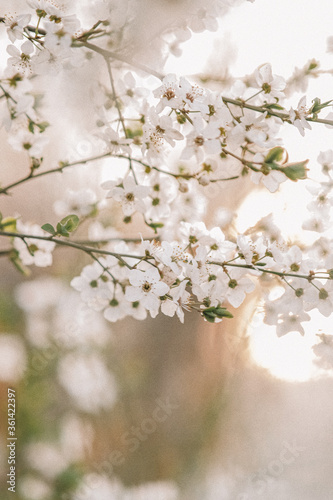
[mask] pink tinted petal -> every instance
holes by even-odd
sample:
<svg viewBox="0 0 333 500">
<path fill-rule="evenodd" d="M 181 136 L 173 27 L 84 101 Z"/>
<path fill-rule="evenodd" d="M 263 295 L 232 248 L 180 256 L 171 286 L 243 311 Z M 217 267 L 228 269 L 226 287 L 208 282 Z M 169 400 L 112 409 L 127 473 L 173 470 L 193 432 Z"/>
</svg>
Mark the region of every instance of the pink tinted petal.
<svg viewBox="0 0 333 500">
<path fill-rule="evenodd" d="M 137 287 L 142 285 L 145 281 L 145 273 L 139 270 L 131 270 L 129 276 L 129 280 L 132 286 L 137 286 Z"/>
<path fill-rule="evenodd" d="M 122 205 L 122 210 L 125 216 L 130 216 L 137 210 L 134 202 L 127 202 Z"/>
<path fill-rule="evenodd" d="M 16 47 L 13 45 L 9 45 L 7 48 L 7 53 L 13 57 L 20 57 L 20 52 L 17 47 Z"/>
<path fill-rule="evenodd" d="M 143 186 L 139 185 L 141 186 L 135 186 L 133 190 L 133 191 L 135 195 L 136 196 L 140 198 L 144 198 L 144 197 L 148 196 L 150 188 L 147 186 Z"/>
<path fill-rule="evenodd" d="M 153 286 L 153 290 L 156 295 L 161 296 L 165 295 L 169 290 L 169 287 L 166 283 L 162 282 L 158 282 Z"/>
<path fill-rule="evenodd" d="M 124 188 L 126 192 L 130 192 L 134 191 L 137 185 L 136 184 L 133 178 L 134 177 L 128 176 L 123 182 Z"/>
<path fill-rule="evenodd" d="M 271 82 L 273 78 L 272 73 L 272 69 L 270 64 L 266 64 L 260 68 L 259 72 L 262 78 L 262 81 L 266 83 L 267 83 Z"/>
<path fill-rule="evenodd" d="M 217 139 L 213 139 L 211 140 L 205 141 L 205 147 L 206 151 L 208 154 L 212 154 L 219 153 L 221 149 L 221 144 L 219 140 Z"/>
<path fill-rule="evenodd" d="M 246 293 L 241 290 L 236 290 L 238 291 L 234 291 L 229 297 L 228 295 L 228 301 L 234 308 L 238 308 L 242 303 L 244 300 L 246 295 L 244 294 Z"/>
<path fill-rule="evenodd" d="M 126 300 L 133 302 L 140 300 L 142 297 L 142 291 L 140 287 L 129 287 L 126 289 L 125 296 Z"/>
<path fill-rule="evenodd" d="M 147 309 L 150 311 L 154 311 L 158 309 L 160 304 L 160 302 L 159 300 L 154 294 L 150 293 L 142 298 L 141 301 L 142 305 Z"/>
<path fill-rule="evenodd" d="M 117 201 L 122 201 L 124 196 L 124 191 L 122 188 L 118 187 L 114 187 L 110 193 L 110 197 L 114 198 Z"/>
<path fill-rule="evenodd" d="M 28 41 L 27 41 L 22 44 L 21 49 L 22 53 L 26 54 L 30 54 L 33 53 L 34 49 L 34 47 L 32 43 Z"/>
</svg>

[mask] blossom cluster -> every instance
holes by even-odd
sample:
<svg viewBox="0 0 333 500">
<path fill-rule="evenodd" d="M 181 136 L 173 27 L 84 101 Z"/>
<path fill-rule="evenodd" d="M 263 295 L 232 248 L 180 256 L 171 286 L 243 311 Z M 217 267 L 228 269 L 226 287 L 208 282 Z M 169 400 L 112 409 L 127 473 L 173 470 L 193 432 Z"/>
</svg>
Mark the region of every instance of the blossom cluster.
<svg viewBox="0 0 333 500">
<path fill-rule="evenodd" d="M 258 281 L 262 281 L 262 289 L 280 287 L 280 297 L 272 301 L 267 293 L 263 293 L 265 308 L 265 323 L 276 324 L 278 336 L 291 331 L 298 331 L 303 334 L 302 322 L 310 319 L 308 312 L 316 308 L 325 316 L 330 316 L 333 307 L 332 260 L 331 255 L 319 262 L 313 251 L 305 254 L 296 244 L 289 248 L 281 238 L 273 241 L 261 235 L 257 239 L 240 234 L 235 241 L 227 240 L 220 228 L 216 227 L 209 231 L 203 222 L 194 224 L 180 223 L 178 241 L 151 241 L 143 240 L 140 244 L 124 245 L 124 241 L 113 246 L 113 254 L 85 267 L 80 276 L 73 279 L 71 285 L 81 293 L 82 300 L 90 307 L 103 312 L 105 319 L 114 322 L 127 316 L 145 320 L 148 312 L 153 318 L 160 312 L 168 316 L 176 316 L 184 322 L 184 310 L 198 310 L 207 321 L 216 322 L 232 315 L 227 308 L 239 308 L 248 294 L 254 291 Z"/>
<path fill-rule="evenodd" d="M 32 264 L 42 267 L 51 265 L 53 248 L 60 245 L 70 246 L 89 255 L 93 260 L 72 283 L 84 302 L 112 322 L 131 316 L 139 320 L 160 313 L 184 320 L 184 310 L 198 310 L 207 321 L 216 322 L 232 315 L 228 307 L 238 308 L 259 282 L 263 290 L 278 283 L 284 292 L 275 300 L 264 294 L 266 322 L 277 325 L 278 335 L 294 329 L 303 334 L 302 322 L 310 319 L 308 312 L 316 308 L 327 317 L 332 311 L 332 262 L 329 256 L 333 244 L 324 236 L 310 249 L 286 243 L 271 221 L 253 235 L 229 234 L 221 230 L 230 224 L 232 217 L 225 211 L 210 231 L 202 221 L 212 188 L 218 191 L 229 182 L 233 190 L 251 180 L 253 186 L 261 185 L 274 194 L 285 181 L 301 181 L 307 178 L 308 160 L 291 162 L 279 134 L 282 126 L 296 127 L 302 136 L 324 109 L 331 106 L 331 100 L 323 103 L 316 97 L 308 107 L 304 95 L 296 106 L 288 91 L 288 81 L 276 74 L 267 62 L 242 79 L 234 79 L 227 93 L 203 86 L 201 81 L 171 74 L 165 75 L 131 58 L 121 49 L 136 42 L 132 28 L 139 2 L 128 0 L 121 8 L 117 2 L 101 3 L 96 10 L 96 22 L 87 29 L 75 14 L 68 14 L 49 0 L 28 0 L 28 11 L 14 16 L 8 14 L 0 20 L 5 25 L 9 41 L 7 66 L 0 80 L 1 125 L 7 130 L 9 147 L 26 154 L 29 166 L 24 178 L 0 188 L 0 194 L 7 194 L 18 184 L 79 165 L 100 161 L 105 169 L 101 185 L 105 197 L 90 189 L 69 189 L 54 205 L 55 213 L 63 217 L 54 228 L 49 222 L 40 226 L 22 222 L 19 216 L 0 218 L 0 233 L 12 239 L 12 248 L 6 253 L 20 270 Z M 105 73 L 100 70 L 89 86 L 93 156 L 59 161 L 57 169 L 43 170 L 51 137 L 48 127 L 54 123 L 39 104 L 48 80 L 55 73 L 66 72 L 76 78 L 76 70 L 103 60 Z M 216 18 L 226 7 L 238 2 L 211 0 L 205 8 L 195 1 L 185 29 L 178 22 L 161 34 L 159 48 L 167 46 L 169 51 L 177 52 L 181 43 L 193 32 L 217 29 Z M 303 229 L 325 233 L 331 226 L 333 152 L 321 152 L 318 159 L 326 179 L 308 188 L 314 198 L 307 207 L 312 216 L 303 223 Z M 86 245 L 70 237 L 83 223 L 109 209 L 121 219 L 126 232 L 133 222 L 140 224 L 153 235 L 138 242 L 130 241 L 108 221 L 106 230 L 97 221 L 86 232 L 90 239 Z M 141 74 L 150 72 L 152 76 L 149 80 Z M 321 122 L 330 124 L 330 114 Z"/>
</svg>

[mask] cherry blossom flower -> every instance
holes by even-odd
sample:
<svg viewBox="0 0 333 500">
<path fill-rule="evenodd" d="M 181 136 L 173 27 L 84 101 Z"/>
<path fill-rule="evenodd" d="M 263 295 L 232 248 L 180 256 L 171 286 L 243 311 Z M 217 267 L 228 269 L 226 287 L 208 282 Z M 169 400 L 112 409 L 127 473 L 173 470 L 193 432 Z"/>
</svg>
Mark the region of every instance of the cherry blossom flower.
<svg viewBox="0 0 333 500">
<path fill-rule="evenodd" d="M 146 214 L 147 218 L 157 222 L 165 219 L 171 215 L 171 203 L 177 197 L 176 181 L 172 178 L 166 176 L 162 176 L 157 173 L 157 175 L 152 175 L 149 179 L 151 185 L 149 198 L 146 201 L 146 207 L 147 211 Z"/>
<path fill-rule="evenodd" d="M 172 298 L 172 300 L 168 299 L 161 301 L 161 309 L 162 313 L 168 316 L 173 317 L 175 313 L 180 321 L 184 324 L 184 313 L 183 309 L 188 310 L 191 296 L 185 289 L 187 285 L 187 280 L 185 280 L 177 286 L 170 289 L 168 293 Z"/>
<path fill-rule="evenodd" d="M 187 160 L 191 158 L 195 155 L 198 162 L 204 162 L 205 154 L 209 155 L 221 152 L 221 143 L 219 138 L 221 132 L 218 127 L 214 122 L 207 124 L 199 118 L 194 119 L 194 130 L 189 133 L 186 137 L 187 144 L 182 153 L 180 159 Z"/>
<path fill-rule="evenodd" d="M 311 130 L 311 127 L 306 118 L 308 116 L 309 112 L 306 106 L 306 96 L 303 96 L 300 100 L 299 102 L 296 110 L 292 108 L 290 109 L 289 114 L 291 122 L 296 126 L 302 136 L 306 135 L 305 134 L 305 128 Z"/>
<path fill-rule="evenodd" d="M 129 314 L 130 304 L 125 300 L 125 296 L 123 292 L 119 286 L 115 286 L 109 283 L 108 284 L 110 291 L 110 300 L 108 301 L 108 305 L 104 310 L 103 314 L 105 319 L 111 322 L 117 322 L 117 321 L 125 318 Z"/>
<path fill-rule="evenodd" d="M 315 279 L 312 283 L 313 286 L 310 291 L 309 294 L 313 302 L 305 307 L 305 310 L 311 310 L 316 307 L 323 316 L 328 317 L 333 313 L 333 281 L 328 281 L 323 287 L 322 283 Z"/>
<path fill-rule="evenodd" d="M 333 369 L 333 335 L 322 333 L 316 335 L 320 338 L 320 342 L 312 347 L 314 354 L 319 358 L 314 361 L 320 368 L 327 370 Z"/>
<path fill-rule="evenodd" d="M 134 76 L 132 72 L 126 72 L 122 77 L 118 79 L 116 86 L 117 90 L 117 94 L 125 107 L 129 106 L 133 106 L 134 108 L 139 110 L 141 106 L 141 102 L 142 98 L 148 98 L 149 94 L 150 94 L 149 90 L 143 87 L 139 87 Z"/>
<path fill-rule="evenodd" d="M 205 222 L 198 222 L 191 224 L 192 223 L 183 222 L 180 226 L 180 233 L 185 239 L 186 245 L 191 244 L 189 245 L 195 246 L 200 243 L 203 238 L 208 235 L 208 231 L 204 223 Z"/>
<path fill-rule="evenodd" d="M 143 128 L 143 142 L 142 151 L 143 153 L 147 152 L 149 158 L 160 154 L 163 151 L 165 142 L 169 143 L 173 148 L 175 145 L 175 141 L 183 139 L 183 135 L 173 127 L 173 121 L 171 117 L 167 115 L 163 115 L 161 116 L 156 113 L 154 109 L 151 109 L 147 117 L 147 119 Z"/>
<path fill-rule="evenodd" d="M 266 99 L 268 96 L 268 102 L 274 102 L 279 99 L 284 98 L 284 93 L 282 92 L 286 86 L 286 82 L 283 77 L 274 75 L 273 77 L 272 70 L 271 64 L 267 63 L 262 65 L 255 71 L 255 75 L 256 81 L 258 85 L 263 91 Z"/>
<path fill-rule="evenodd" d="M 51 241 L 48 241 L 31 238 L 24 238 L 24 240 L 20 238 L 14 238 L 14 248 L 19 252 L 19 257 L 23 264 L 28 266 L 33 264 L 39 267 L 46 267 L 52 265 L 52 253 L 55 247 L 55 243 Z M 23 234 L 28 234 L 32 236 L 49 236 L 36 224 L 24 223 L 17 219 L 17 231 Z"/>
<path fill-rule="evenodd" d="M 160 305 L 160 297 L 165 295 L 169 290 L 169 286 L 161 280 L 159 272 L 156 268 L 150 268 L 149 270 L 143 271 L 135 269 L 130 271 L 129 276 L 130 286 L 126 288 L 125 297 L 128 301 L 133 302 L 139 301 L 145 308 L 151 312 L 157 311 Z"/>
<path fill-rule="evenodd" d="M 37 133 L 33 134 L 23 129 L 19 129 L 21 130 L 16 131 L 15 135 L 10 135 L 8 139 L 8 143 L 12 146 L 14 150 L 19 151 L 26 151 L 30 157 L 38 158 L 42 157 L 45 146 L 49 143 L 49 138 L 44 134 L 39 134 Z"/>
<path fill-rule="evenodd" d="M 311 214 L 311 217 L 303 221 L 302 225 L 302 229 L 315 232 L 322 233 L 326 231 L 330 228 L 331 224 L 330 219 L 328 218 L 323 218 L 322 214 L 317 212 Z"/>
<path fill-rule="evenodd" d="M 82 301 L 88 304 L 88 306 L 97 311 L 103 310 L 111 299 L 111 293 L 107 285 L 109 279 L 107 275 L 103 273 L 103 270 L 101 266 L 98 262 L 94 262 L 94 263 L 84 267 L 80 276 L 73 278 L 70 285 L 76 290 L 80 292 Z M 100 261 L 105 267 L 107 265 L 107 261 L 101 258 Z M 111 263 L 115 264 L 117 260 L 111 256 Z M 110 259 L 107 260 L 110 264 Z"/>
<path fill-rule="evenodd" d="M 79 216 L 87 216 L 91 214 L 96 210 L 96 206 L 97 200 L 96 193 L 90 189 L 82 189 L 78 191 L 67 190 L 65 200 L 57 200 L 54 204 L 54 210 L 56 214 L 62 217 L 69 214 L 75 214 Z"/>
<path fill-rule="evenodd" d="M 119 202 L 121 202 L 123 212 L 125 216 L 131 216 L 133 213 L 138 212 L 143 213 L 146 208 L 145 204 L 143 200 L 148 196 L 149 192 L 149 187 L 145 186 L 137 185 L 133 177 L 134 176 L 129 176 L 123 180 L 122 187 L 118 186 L 114 187 L 106 194 L 109 199 L 110 197 Z M 103 182 L 102 187 L 109 189 L 109 184 Z"/>
<path fill-rule="evenodd" d="M 259 172 L 251 171 L 251 180 L 256 184 L 262 183 L 272 194 L 278 190 L 281 183 L 286 181 L 287 179 L 286 175 L 282 172 L 277 170 L 265 170 L 264 166 Z M 264 161 L 264 157 L 261 153 L 257 153 L 257 154 L 253 156 L 253 162 L 257 162 Z"/>
<path fill-rule="evenodd" d="M 26 73 L 27 71 L 31 71 L 31 56 L 34 51 L 34 45 L 29 41 L 25 41 L 21 46 L 21 51 L 15 45 L 9 45 L 7 48 L 7 53 L 11 56 L 8 60 L 8 64 L 17 67 L 22 73 Z"/>
<path fill-rule="evenodd" d="M 247 293 L 249 293 L 253 291 L 255 287 L 255 283 L 249 278 L 244 276 L 244 270 L 240 269 L 232 269 L 228 271 L 229 275 L 229 279 L 226 284 L 227 285 L 225 291 L 224 295 L 226 299 L 233 307 L 238 308 L 242 304 L 245 299 Z"/>
<path fill-rule="evenodd" d="M 156 112 L 159 113 L 166 107 L 169 107 L 174 109 L 178 109 L 182 108 L 184 92 L 180 89 L 178 80 L 175 74 L 168 74 L 163 78 L 163 82 L 161 86 L 154 90 L 153 95 L 158 98 L 160 98 L 160 101 L 156 107 Z"/>
<path fill-rule="evenodd" d="M 8 14 L 9 15 L 5 15 L 4 20 L 5 25 L 8 26 L 7 31 L 8 36 L 9 40 L 13 43 L 17 40 L 23 40 L 23 28 L 29 24 L 31 18 L 31 14 L 22 14 L 17 16 L 13 16 Z"/>
<path fill-rule="evenodd" d="M 121 137 L 117 132 L 110 127 L 108 127 L 101 135 L 101 137 L 105 142 L 109 151 L 112 153 L 122 153 L 131 154 L 131 150 L 130 145 L 132 142 L 132 140 L 125 137 Z"/>
<path fill-rule="evenodd" d="M 209 109 L 208 105 L 206 101 L 206 95 L 203 89 L 197 85 L 192 84 L 188 80 L 183 77 L 181 77 L 179 81 L 179 85 L 182 91 L 183 95 L 183 103 L 186 108 L 182 107 L 182 109 L 190 110 L 195 111 L 199 111 L 203 114 L 209 114 Z"/>
<path fill-rule="evenodd" d="M 322 166 L 322 171 L 325 175 L 329 176 L 332 174 L 333 170 L 333 150 L 326 150 L 328 151 L 321 152 L 318 157 L 317 160 Z"/>
<path fill-rule="evenodd" d="M 290 332 L 298 331 L 301 335 L 305 335 L 304 329 L 301 323 L 305 321 L 309 321 L 311 319 L 309 315 L 305 312 L 299 311 L 301 312 L 295 313 L 289 312 L 285 312 L 279 315 L 278 323 L 276 329 L 277 336 L 280 337 Z"/>
</svg>

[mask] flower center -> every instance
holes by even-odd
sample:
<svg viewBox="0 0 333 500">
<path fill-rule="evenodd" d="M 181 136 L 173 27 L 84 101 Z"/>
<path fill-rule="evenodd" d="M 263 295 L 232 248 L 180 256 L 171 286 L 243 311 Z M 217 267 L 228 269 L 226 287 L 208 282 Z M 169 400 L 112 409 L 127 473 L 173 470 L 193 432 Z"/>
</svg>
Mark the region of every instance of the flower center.
<svg viewBox="0 0 333 500">
<path fill-rule="evenodd" d="M 145 282 L 142 286 L 142 290 L 146 293 L 150 291 L 152 287 L 150 283 L 149 282 Z"/>
<path fill-rule="evenodd" d="M 236 280 L 235 279 L 231 279 L 228 284 L 229 287 L 233 289 L 236 288 L 236 287 L 238 284 Z"/>
<path fill-rule="evenodd" d="M 328 298 L 328 292 L 323 288 L 321 288 L 319 292 L 319 299 L 324 300 Z"/>
<path fill-rule="evenodd" d="M 199 136 L 195 138 L 194 143 L 198 146 L 202 146 L 204 143 L 204 138 L 201 136 Z"/>
<path fill-rule="evenodd" d="M 172 99 L 176 96 L 174 91 L 171 89 L 167 89 L 163 96 L 167 98 L 167 100 L 171 100 Z"/>
<path fill-rule="evenodd" d="M 126 196 L 126 200 L 130 202 L 133 202 L 135 198 L 133 193 L 127 193 Z"/>
<path fill-rule="evenodd" d="M 264 83 L 262 86 L 262 90 L 267 94 L 271 92 L 271 87 L 268 83 Z"/>
</svg>

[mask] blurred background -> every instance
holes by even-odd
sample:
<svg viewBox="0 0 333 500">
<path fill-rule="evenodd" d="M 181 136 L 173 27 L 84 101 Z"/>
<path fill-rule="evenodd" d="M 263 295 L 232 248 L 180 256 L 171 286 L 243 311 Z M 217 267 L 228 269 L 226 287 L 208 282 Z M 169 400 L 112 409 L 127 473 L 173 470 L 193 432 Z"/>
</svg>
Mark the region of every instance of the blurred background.
<svg viewBox="0 0 333 500">
<path fill-rule="evenodd" d="M 141 322 L 128 319 L 112 325 L 95 312 L 87 309 L 69 283 L 89 260 L 71 251 L 56 249 L 53 270 L 33 267 L 29 277 L 24 277 L 7 261 L 0 257 L 0 342 L 1 446 L 0 451 L 1 499 L 13 498 L 7 490 L 7 387 L 16 389 L 17 415 L 17 491 L 14 497 L 23 500 L 204 500 L 329 500 L 333 498 L 331 421 L 333 414 L 331 373 L 317 369 L 311 348 L 320 329 L 330 334 L 331 326 L 314 317 L 303 338 L 294 332 L 279 340 L 273 328 L 263 324 L 255 296 L 238 309 L 234 319 L 211 326 L 192 314 L 185 315 L 185 324 L 163 316 Z M 216 33 L 197 33 L 184 45 L 182 57 L 169 56 L 163 71 L 206 78 L 206 85 L 228 92 L 231 78 L 252 73 L 258 65 L 271 61 L 274 73 L 290 78 L 296 66 L 303 67 L 310 58 L 320 59 L 323 68 L 332 68 L 332 55 L 326 52 L 326 38 L 331 35 L 333 5 L 328 0 L 315 3 L 255 0 L 226 9 Z M 206 218 L 207 226 L 213 223 L 222 198 L 224 212 L 238 215 L 232 222 L 240 232 L 255 224 L 261 217 L 273 211 L 287 238 L 311 240 L 301 232 L 302 214 L 308 201 L 299 185 L 284 186 L 277 196 L 249 188 L 248 183 L 233 183 L 211 192 Z M 62 125 L 51 130 L 52 140 L 46 151 L 44 168 L 50 168 L 61 159 L 82 158 L 94 153 L 90 138 L 88 85 L 89 77 L 79 67 L 73 80 L 64 74 L 53 82 L 53 100 L 46 103 L 48 112 Z M 53 176 L 17 187 L 13 196 L 0 199 L 0 211 L 5 215 L 19 215 L 39 224 L 56 221 L 52 201 L 63 197 L 66 185 L 78 189 L 88 184 L 101 196 L 99 185 L 108 165 L 100 163 L 94 169 L 85 166 Z M 189 1 L 139 1 L 142 10 L 134 25 L 135 56 L 160 71 L 159 46 L 151 42 L 163 27 L 176 21 L 188 22 Z M 319 151 L 332 147 L 332 131 L 316 125 L 303 139 L 294 128 L 281 133 L 292 160 L 309 158 L 314 170 Z M 27 158 L 23 154 L 12 151 L 6 142 L 6 131 L 0 129 L 1 181 L 5 184 L 23 176 Z M 327 74 L 309 82 L 309 100 L 318 96 L 325 100 L 332 98 L 332 76 Z M 89 19 L 94 3 L 67 1 L 67 9 Z M 24 2 L 4 0 L 0 13 L 19 11 Z M 116 229 L 122 217 L 105 209 L 103 218 L 111 218 Z M 2 66 L 6 61 L 4 36 L 1 32 Z M 295 106 L 304 92 L 293 95 Z M 69 130 L 64 141 L 61 129 Z M 102 71 L 96 62 L 94 73 Z M 200 8 L 198 0 L 191 7 Z"/>
</svg>

